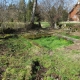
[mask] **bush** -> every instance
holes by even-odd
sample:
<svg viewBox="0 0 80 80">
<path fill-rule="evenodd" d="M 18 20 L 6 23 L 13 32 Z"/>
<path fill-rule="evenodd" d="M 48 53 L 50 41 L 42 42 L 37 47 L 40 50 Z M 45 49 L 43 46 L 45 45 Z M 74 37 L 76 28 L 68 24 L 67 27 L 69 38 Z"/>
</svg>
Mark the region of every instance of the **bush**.
<svg viewBox="0 0 80 80">
<path fill-rule="evenodd" d="M 2 28 L 14 28 L 12 29 L 20 28 L 24 28 L 26 24 L 27 23 L 17 22 L 3 22 L 1 25 Z"/>
<path fill-rule="evenodd" d="M 66 25 L 69 29 L 70 28 L 71 31 L 74 32 L 77 30 L 78 31 L 80 31 L 80 24 L 68 24 Z"/>
<path fill-rule="evenodd" d="M 3 31 L 9 29 L 13 30 L 20 31 L 25 28 L 25 27 L 27 24 L 28 23 L 16 22 L 4 22 L 1 24 L 0 31 L 1 33 L 2 31 L 5 32 Z"/>
</svg>

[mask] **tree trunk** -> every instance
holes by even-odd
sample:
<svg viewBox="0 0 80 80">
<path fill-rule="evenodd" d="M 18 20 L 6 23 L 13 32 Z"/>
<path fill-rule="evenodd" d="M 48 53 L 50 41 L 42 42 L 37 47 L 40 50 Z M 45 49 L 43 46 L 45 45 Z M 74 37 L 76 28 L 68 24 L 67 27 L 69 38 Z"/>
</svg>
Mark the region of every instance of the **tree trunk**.
<svg viewBox="0 0 80 80">
<path fill-rule="evenodd" d="M 34 24 L 35 13 L 37 4 L 37 0 L 34 0 L 33 8 L 31 20 L 31 23 Z"/>
</svg>

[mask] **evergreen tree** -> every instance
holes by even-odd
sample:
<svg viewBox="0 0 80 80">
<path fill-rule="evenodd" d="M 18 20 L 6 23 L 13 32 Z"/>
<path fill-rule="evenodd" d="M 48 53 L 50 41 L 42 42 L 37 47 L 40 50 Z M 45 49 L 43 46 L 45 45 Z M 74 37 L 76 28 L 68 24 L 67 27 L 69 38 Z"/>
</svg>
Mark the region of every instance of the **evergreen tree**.
<svg viewBox="0 0 80 80">
<path fill-rule="evenodd" d="M 26 22 L 26 5 L 25 0 L 20 0 L 19 5 L 19 15 L 18 19 L 21 21 Z"/>
<path fill-rule="evenodd" d="M 33 0 L 29 0 L 27 6 L 27 19 L 30 23 L 31 17 L 31 16 L 33 5 Z"/>
</svg>

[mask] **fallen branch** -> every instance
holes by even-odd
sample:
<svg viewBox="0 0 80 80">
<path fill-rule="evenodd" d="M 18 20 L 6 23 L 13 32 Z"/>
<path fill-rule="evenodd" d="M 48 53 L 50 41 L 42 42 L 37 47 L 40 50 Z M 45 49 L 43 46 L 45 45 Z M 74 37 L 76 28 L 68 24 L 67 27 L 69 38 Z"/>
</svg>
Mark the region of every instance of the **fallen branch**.
<svg viewBox="0 0 80 80">
<path fill-rule="evenodd" d="M 71 41 L 74 43 L 79 43 L 80 41 L 79 39 L 72 38 L 67 36 L 61 35 L 57 34 L 59 35 L 55 35 L 57 36 L 64 39 Z"/>
</svg>

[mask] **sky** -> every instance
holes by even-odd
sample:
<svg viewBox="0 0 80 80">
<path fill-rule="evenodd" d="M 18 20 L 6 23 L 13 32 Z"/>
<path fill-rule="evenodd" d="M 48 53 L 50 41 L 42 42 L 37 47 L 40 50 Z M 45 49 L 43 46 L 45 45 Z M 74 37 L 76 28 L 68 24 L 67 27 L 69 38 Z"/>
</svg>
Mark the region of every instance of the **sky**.
<svg viewBox="0 0 80 80">
<path fill-rule="evenodd" d="M 16 2 L 20 0 L 18 0 L 6 0 L 7 3 Z M 0 2 L 6 1 L 4 0 L 0 0 Z M 25 0 L 26 4 L 29 0 Z"/>
<path fill-rule="evenodd" d="M 15 2 L 20 0 L 6 0 L 7 3 L 11 3 L 11 1 L 15 1 Z M 25 0 L 26 4 L 29 0 Z M 79 0 L 74 0 L 74 2 L 77 2 Z M 4 0 L 0 0 L 0 2 L 2 1 L 6 1 Z"/>
<path fill-rule="evenodd" d="M 6 0 L 7 4 L 14 3 L 12 2 L 16 3 L 20 0 Z M 76 4 L 78 0 L 73 0 L 75 1 L 71 4 Z M 6 1 L 4 0 L 0 0 L 0 2 Z M 25 0 L 26 4 L 29 0 Z M 40 0 L 39 0 L 37 1 L 42 1 Z"/>
</svg>

